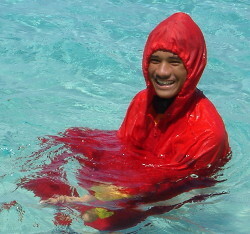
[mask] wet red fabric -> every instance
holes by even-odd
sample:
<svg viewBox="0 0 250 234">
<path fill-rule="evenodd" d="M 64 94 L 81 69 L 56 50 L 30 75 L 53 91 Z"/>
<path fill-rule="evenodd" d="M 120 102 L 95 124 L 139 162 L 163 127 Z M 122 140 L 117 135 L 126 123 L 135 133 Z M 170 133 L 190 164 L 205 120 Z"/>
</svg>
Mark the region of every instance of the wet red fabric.
<svg viewBox="0 0 250 234">
<path fill-rule="evenodd" d="M 144 51 L 142 66 L 147 88 L 138 93 L 132 101 L 126 115 L 118 134 L 121 139 L 145 150 L 152 153 L 152 163 L 162 165 L 165 170 L 163 172 L 165 179 L 171 181 L 180 179 L 193 174 L 200 176 L 204 176 L 212 173 L 227 161 L 230 150 L 228 142 L 228 137 L 222 120 L 214 106 L 202 92 L 196 88 L 198 82 L 206 65 L 207 58 L 205 41 L 202 32 L 190 16 L 184 13 L 176 13 L 171 16 L 159 24 L 149 35 Z M 149 57 L 157 50 L 163 50 L 170 51 L 178 55 L 182 60 L 187 71 L 187 78 L 180 92 L 166 111 L 157 125 L 154 121 L 157 115 L 152 108 L 152 100 L 155 93 L 148 76 Z"/>
<path fill-rule="evenodd" d="M 110 131 L 94 130 L 83 128 L 72 128 L 67 130 L 59 136 L 51 136 L 54 144 L 63 144 L 70 149 L 70 154 L 64 153 L 54 158 L 49 165 L 45 166 L 39 175 L 43 178 L 37 178 L 24 183 L 24 187 L 30 190 L 43 199 L 56 195 L 78 195 L 76 191 L 72 191 L 64 177 L 64 173 L 57 170 L 71 157 L 75 158 L 82 166 L 77 172 L 78 184 L 86 189 L 92 194 L 91 186 L 106 183 L 124 188 L 122 192 L 136 195 L 136 199 L 121 201 L 120 206 L 125 208 L 116 210 L 114 215 L 105 219 L 99 219 L 86 225 L 102 230 L 115 230 L 134 225 L 152 213 L 132 209 L 136 202 L 143 203 L 169 199 L 189 190 L 213 185 L 216 182 L 208 178 L 213 175 L 229 160 L 230 148 L 228 142 L 228 137 L 222 120 L 214 106 L 202 92 L 196 88 L 198 82 L 206 65 L 207 58 L 205 41 L 200 29 L 186 13 L 176 13 L 159 24 L 150 34 L 146 43 L 143 56 L 142 67 L 147 87 L 136 95 L 130 105 L 122 125 L 118 131 Z M 155 92 L 148 76 L 149 57 L 157 50 L 166 50 L 177 54 L 182 60 L 187 70 L 187 78 L 180 92 L 162 116 L 160 121 L 156 123 L 157 114 L 152 107 L 152 102 Z M 91 207 L 89 206 L 78 206 L 77 211 L 84 212 Z M 172 209 L 172 207 L 164 207 L 160 213 Z M 126 224 L 121 222 L 125 217 L 132 217 L 132 219 L 127 219 Z"/>
</svg>

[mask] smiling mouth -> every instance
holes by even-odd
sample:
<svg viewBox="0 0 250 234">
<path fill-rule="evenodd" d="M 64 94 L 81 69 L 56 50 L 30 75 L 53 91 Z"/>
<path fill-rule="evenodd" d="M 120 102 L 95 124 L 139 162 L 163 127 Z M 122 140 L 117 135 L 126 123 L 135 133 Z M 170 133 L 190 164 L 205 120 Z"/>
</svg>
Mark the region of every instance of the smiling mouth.
<svg viewBox="0 0 250 234">
<path fill-rule="evenodd" d="M 175 83 L 175 81 L 171 80 L 164 80 L 157 78 L 154 79 L 156 83 L 160 86 L 169 86 Z"/>
</svg>

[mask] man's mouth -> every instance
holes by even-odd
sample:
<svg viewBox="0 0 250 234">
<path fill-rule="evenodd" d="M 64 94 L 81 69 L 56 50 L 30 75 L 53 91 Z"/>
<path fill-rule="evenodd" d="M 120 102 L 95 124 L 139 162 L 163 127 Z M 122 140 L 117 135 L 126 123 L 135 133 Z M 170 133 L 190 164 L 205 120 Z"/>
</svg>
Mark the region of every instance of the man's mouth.
<svg viewBox="0 0 250 234">
<path fill-rule="evenodd" d="M 173 80 L 165 80 L 157 78 L 154 79 L 157 84 L 161 86 L 169 86 L 175 83 L 175 81 Z"/>
</svg>

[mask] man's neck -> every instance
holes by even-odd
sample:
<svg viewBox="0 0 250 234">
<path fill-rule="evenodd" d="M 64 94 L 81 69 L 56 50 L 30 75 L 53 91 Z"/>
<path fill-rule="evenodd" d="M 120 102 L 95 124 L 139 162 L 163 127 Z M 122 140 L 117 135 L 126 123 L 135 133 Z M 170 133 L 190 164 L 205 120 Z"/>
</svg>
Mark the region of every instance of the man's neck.
<svg viewBox="0 0 250 234">
<path fill-rule="evenodd" d="M 152 104 L 154 109 L 157 114 L 163 114 L 171 104 L 173 102 L 174 98 L 169 99 L 161 98 L 160 97 L 156 95 L 157 96 L 154 96 Z"/>
</svg>

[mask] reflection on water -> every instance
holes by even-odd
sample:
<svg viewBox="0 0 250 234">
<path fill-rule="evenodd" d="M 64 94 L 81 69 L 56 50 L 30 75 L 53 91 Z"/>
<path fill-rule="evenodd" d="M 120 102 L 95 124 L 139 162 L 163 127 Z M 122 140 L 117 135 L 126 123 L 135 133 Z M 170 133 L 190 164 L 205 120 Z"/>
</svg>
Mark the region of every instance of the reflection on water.
<svg viewBox="0 0 250 234">
<path fill-rule="evenodd" d="M 222 177 L 218 177 L 218 168 L 211 170 L 209 177 L 199 177 L 191 167 L 189 176 L 174 179 L 170 182 L 164 182 L 166 171 L 171 170 L 170 166 L 159 159 L 152 165 L 152 156 L 147 152 L 122 144 L 116 135 L 116 131 L 108 131 L 92 130 L 84 128 L 72 128 L 56 136 L 49 136 L 41 139 L 41 149 L 25 159 L 25 163 L 20 165 L 23 176 L 18 186 L 34 193 L 42 202 L 42 206 L 55 208 L 53 221 L 55 225 L 67 226 L 71 224 L 74 219 L 83 221 L 85 225 L 101 230 L 118 230 L 132 227 L 152 216 L 157 216 L 181 207 L 185 204 L 196 203 L 205 204 L 206 199 L 227 193 L 219 183 Z M 213 167 L 209 167 L 205 170 L 209 170 Z"/>
</svg>

